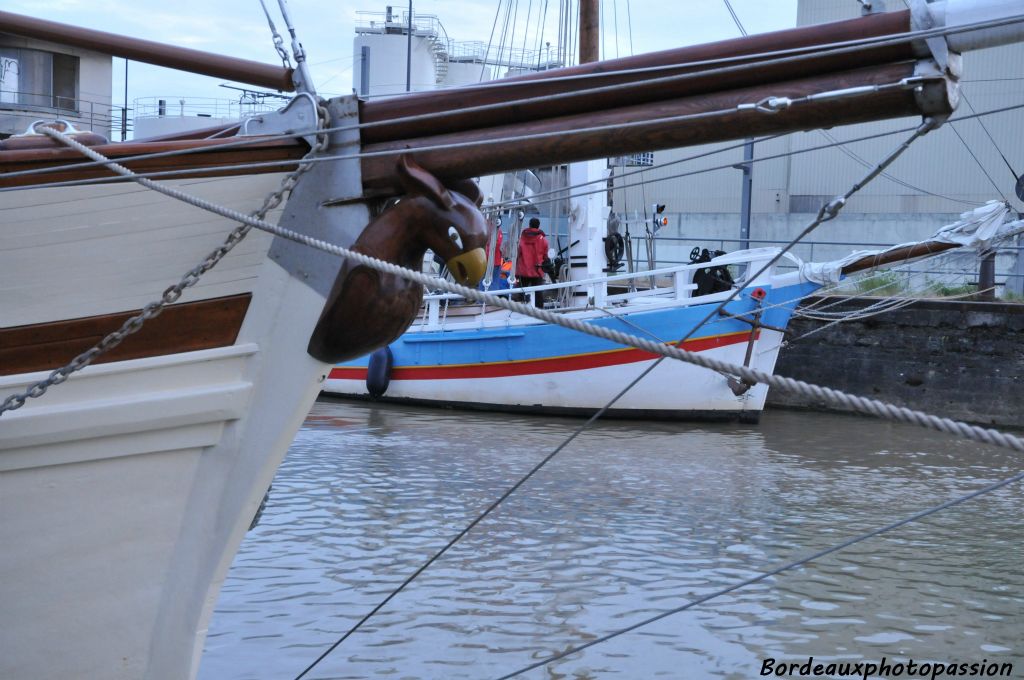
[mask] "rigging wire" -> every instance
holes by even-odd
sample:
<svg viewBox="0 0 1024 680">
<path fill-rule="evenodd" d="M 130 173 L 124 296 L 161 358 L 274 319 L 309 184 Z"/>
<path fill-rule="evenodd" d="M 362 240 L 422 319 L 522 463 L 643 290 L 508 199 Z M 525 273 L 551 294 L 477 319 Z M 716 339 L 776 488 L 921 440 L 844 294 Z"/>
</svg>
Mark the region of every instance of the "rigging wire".
<svg viewBox="0 0 1024 680">
<path fill-rule="evenodd" d="M 135 177 L 132 171 L 106 158 L 112 170 L 161 193 L 230 219 L 298 242 L 416 282 L 432 281 L 441 288 L 474 300 L 490 300 L 498 306 L 621 343 L 631 345 L 662 356 L 671 356 L 703 367 L 717 369 L 724 367 L 745 377 L 785 389 L 805 389 L 816 394 L 834 396 L 842 403 L 861 411 L 921 425 L 945 432 L 956 433 L 975 440 L 996 444 L 1018 450 L 1024 450 L 1024 440 L 998 432 L 896 407 L 872 400 L 823 389 L 761 371 L 730 365 L 609 329 L 602 328 L 492 296 L 466 287 L 432 279 L 427 275 L 386 262 L 271 224 L 238 211 L 225 208 L 170 187 Z M 818 214 L 817 224 L 833 218 L 849 198 L 889 165 L 916 139 L 934 127 L 934 121 L 929 119 L 919 127 L 915 134 L 894 151 L 870 173 Z M 60 132 L 46 128 L 44 132 L 96 160 L 104 159 L 101 155 Z M 737 290 L 722 302 L 722 306 L 738 294 Z M 763 268 L 751 281 L 763 273 Z"/>
<path fill-rule="evenodd" d="M 1004 201 L 1008 202 L 1009 200 L 1004 191 L 999 186 L 992 177 L 971 148 L 966 142 L 951 120 L 949 123 L 950 128 L 955 134 L 969 154 L 974 160 L 982 172 L 992 185 L 996 192 L 1002 197 Z"/>
<path fill-rule="evenodd" d="M 559 0 L 559 9 L 558 48 L 558 55 L 559 61 L 562 65 L 566 65 L 565 57 L 568 39 L 567 30 L 567 20 L 568 22 L 566 0 Z"/>
<path fill-rule="evenodd" d="M 1024 76 L 1020 77 L 1015 77 L 993 78 L 971 79 L 962 79 L 958 82 L 963 83 L 992 82 L 1020 81 L 1024 80 Z"/>
<path fill-rule="evenodd" d="M 545 83 L 606 79 L 624 75 L 636 75 L 677 69 L 681 67 L 708 67 L 750 62 L 773 58 L 787 57 L 832 56 L 849 53 L 867 47 L 885 47 L 903 44 L 929 38 L 955 35 L 976 30 L 1000 27 L 1024 22 L 1024 14 L 1009 17 L 980 21 L 958 26 L 929 29 L 800 47 L 751 54 L 645 67 L 634 67 L 597 72 L 584 73 L 546 78 Z M 521 83 L 496 80 L 472 86 L 476 88 L 498 88 L 519 87 Z"/>
<path fill-rule="evenodd" d="M 615 54 L 616 58 L 619 58 L 619 40 L 618 21 L 617 0 L 613 0 L 614 29 L 615 45 Z"/>
<path fill-rule="evenodd" d="M 730 0 L 723 0 L 723 1 L 739 31 L 740 31 L 741 35 L 746 36 L 748 35 L 739 18 L 732 6 Z"/>
<path fill-rule="evenodd" d="M 443 114 L 429 114 L 416 116 L 412 116 L 376 123 L 349 125 L 332 128 L 332 131 L 347 129 L 366 127 L 403 121 L 431 119 L 437 117 L 443 117 Z M 945 32 L 940 34 L 950 34 L 966 30 L 972 30 L 982 27 L 995 27 L 992 21 L 985 22 L 979 22 L 949 29 L 940 29 Z M 999 20 L 996 25 L 1003 25 L 1020 21 L 1020 16 L 1011 18 Z M 617 74 L 644 71 L 648 71 L 651 69 L 626 69 L 610 72 Z M 933 33 L 931 32 L 919 32 L 912 34 L 903 34 L 903 37 L 914 35 L 920 36 Z M 308 132 L 286 135 L 282 135 L 279 137 L 292 137 L 301 136 L 309 133 Z M 88 165 L 92 163 L 62 166 L 66 168 L 77 167 L 81 165 Z M 1011 109 L 1015 107 L 1007 107 L 1009 108 L 995 110 L 989 113 L 998 112 Z M 955 120 L 962 120 L 977 116 L 962 116 Z M 831 45 L 849 45 L 849 40 L 845 43 L 834 43 Z M 251 142 L 225 142 L 225 145 L 232 143 L 237 143 L 239 144 Z M 36 172 L 34 171 L 17 171 L 21 173 Z M 670 67 L 652 67 L 656 69 L 662 69 Z M 566 78 L 577 78 L 581 76 L 572 76 Z M 281 165 L 273 162 L 268 165 Z M 764 55 L 749 55 L 752 57 L 762 56 Z M 766 55 L 779 53 L 763 53 Z M 704 63 L 706 62 L 694 62 L 694 64 Z M 260 143 L 260 141 L 254 141 L 250 143 Z M 6 172 L 4 176 L 8 176 L 11 174 Z M 509 104 L 516 103 L 510 100 Z M 195 152 L 201 151 L 197 148 Z M 608 75 L 606 74 L 595 74 L 598 75 Z M 721 60 L 711 60 L 716 62 Z M 240 165 L 235 167 L 244 167 Z M 475 109 L 467 109 L 471 111 Z M 490 49 L 490 42 L 488 49 Z"/>
<path fill-rule="evenodd" d="M 499 66 L 504 58 L 503 53 L 509 26 L 509 22 L 511 14 L 513 0 L 508 0 L 508 4 L 505 8 L 505 13 L 502 24 L 502 28 L 496 43 L 496 51 L 497 55 L 496 62 Z M 487 87 L 489 81 L 481 84 L 480 87 Z"/>
<path fill-rule="evenodd" d="M 953 202 L 969 205 L 981 205 L 981 203 L 974 201 L 970 201 L 940 194 L 922 188 L 900 179 L 887 172 L 881 175 L 891 181 L 914 191 Z M 827 139 L 837 145 L 836 148 L 859 164 L 866 167 L 870 166 L 870 162 L 866 160 L 858 154 L 845 146 L 846 142 L 838 142 L 830 132 L 824 129 L 818 131 Z"/>
<path fill-rule="evenodd" d="M 567 67 L 571 65 L 571 44 L 573 39 L 572 34 L 572 0 L 562 0 L 563 7 L 562 36 L 561 38 L 563 42 L 558 46 L 561 53 L 561 63 L 563 67 Z"/>
<path fill-rule="evenodd" d="M 529 0 L 526 18 L 524 23 L 522 47 L 521 52 L 522 56 L 520 61 L 525 64 L 525 56 L 527 52 L 527 46 L 529 35 L 530 21 L 532 14 L 532 8 L 533 0 Z"/>
<path fill-rule="evenodd" d="M 88 179 L 43 183 L 24 186 L 0 187 L 0 193 L 28 189 L 99 184 L 123 183 L 124 179 L 120 177 L 101 177 Z M 204 172 L 219 172 L 232 170 L 282 168 L 296 164 L 298 160 L 287 159 L 276 161 L 265 161 L 240 164 L 202 167 Z M 826 144 L 755 158 L 750 162 L 757 163 L 832 148 L 835 144 Z M 565 191 L 592 185 L 606 180 L 599 179 L 556 190 L 534 194 L 541 197 L 559 194 L 556 198 L 531 202 L 537 206 L 550 201 L 565 200 Z M 161 156 L 184 155 L 208 150 L 204 148 L 142 154 L 137 156 L 118 158 L 119 163 Z M 675 179 L 734 167 L 731 163 L 654 179 L 651 183 Z M 139 178 L 167 178 L 194 173 L 194 168 L 143 173 L 136 173 Z M 1024 108 L 1024 102 L 979 113 L 956 117 L 957 121 L 967 120 Z M 867 135 L 841 142 L 848 144 L 914 131 L 915 127 L 906 127 L 895 130 Z M 302 162 L 306 163 L 327 162 L 382 154 L 339 154 L 314 157 Z M 724 151 L 741 147 L 743 143 L 669 162 L 676 163 L 712 155 Z M 34 169 L 1 174 L 0 178 L 31 174 L 36 174 L 40 171 Z M 607 191 L 606 187 L 593 190 L 570 193 L 571 198 Z M 86 163 L 70 164 L 60 169 L 88 166 L 102 166 L 106 163 L 90 161 Z M 491 204 L 488 208 L 518 205 L 517 201 Z M 324 131 L 351 130 L 354 126 L 338 126 Z M 626 172 L 621 176 L 626 176 L 649 171 L 645 168 Z M 278 137 L 295 137 L 310 133 L 306 131 L 302 133 L 286 133 Z M 506 138 L 497 141 L 520 141 L 531 136 L 515 138 Z M 267 141 L 263 140 L 239 141 L 239 145 Z M 638 184 L 624 184 L 620 188 L 629 188 Z"/>
<path fill-rule="evenodd" d="M 631 0 L 626 0 L 627 19 L 628 25 L 628 32 L 630 51 L 630 56 L 633 56 L 635 53 L 633 43 L 633 37 L 631 17 Z"/>
<path fill-rule="evenodd" d="M 546 20 L 548 12 L 548 0 L 544 0 L 543 8 L 541 16 L 541 20 L 540 31 L 537 37 L 536 43 L 537 61 L 536 70 L 540 72 L 541 55 L 544 41 L 544 37 L 546 26 Z M 548 49 L 548 62 L 550 61 L 550 49 Z M 550 64 L 548 63 L 545 68 L 545 69 L 550 68 Z"/>
<path fill-rule="evenodd" d="M 856 543 L 895 529 L 911 522 L 925 517 L 936 512 L 997 489 L 1024 478 L 1024 472 L 1015 477 L 998 482 L 983 489 L 911 516 L 849 540 L 845 542 L 770 571 L 761 574 L 755 577 L 695 600 L 668 612 L 663 613 L 627 628 L 597 639 L 503 677 L 503 679 L 517 676 L 524 672 L 546 665 L 551 662 L 614 637 L 682 611 L 750 584 L 756 583 L 772 576 L 805 564 L 813 560 L 840 550 Z M 579 429 L 558 447 L 489 507 L 483 514 L 479 516 L 448 544 L 445 549 L 435 555 L 407 579 L 398 590 L 393 591 L 389 596 L 352 628 L 330 649 L 320 659 L 324 658 L 328 654 L 382 607 L 403 588 L 427 568 L 449 548 L 481 521 L 504 500 L 518 489 L 569 443 L 604 411 L 612 405 L 610 403 L 606 408 L 599 411 Z M 742 33 L 746 33 L 728 0 L 724 1 Z M 924 134 L 934 126 L 929 122 L 925 128 L 924 124 L 919 130 L 920 134 Z M 874 173 L 875 177 L 883 171 L 880 165 Z M 728 299 L 719 306 L 719 310 L 723 308 Z M 622 394 L 630 389 L 635 382 L 625 389 Z M 818 215 L 820 224 L 821 218 L 824 212 Z M 773 263 L 769 263 L 762 270 L 766 269 Z M 694 329 L 703 325 L 707 319 Z M 617 27 L 617 10 L 615 18 Z M 305 670 L 299 677 L 305 675 Z M 914 140 L 919 135 L 915 134 Z M 802 234 L 797 240 L 802 239 Z"/>
<path fill-rule="evenodd" d="M 871 134 L 839 142 L 809 147 L 755 158 L 748 162 L 757 163 L 789 157 L 835 147 L 842 144 L 850 144 L 912 131 L 916 128 L 911 126 L 891 131 Z M 735 167 L 733 162 L 721 165 L 654 178 L 649 183 L 654 183 L 687 177 Z M 741 142 L 730 146 L 662 164 L 660 167 L 665 167 L 671 164 L 679 163 L 742 147 L 746 142 Z M 976 117 L 1024 108 L 1023 103 L 986 112 L 958 117 L 956 120 L 969 120 Z M 555 190 L 536 194 L 531 199 L 532 204 L 539 205 L 556 199 L 532 200 L 537 197 L 544 197 L 557 193 Z M 586 196 L 606 191 L 602 188 L 572 193 L 572 197 Z M 594 180 L 565 188 L 571 190 L 595 184 L 604 180 Z M 619 189 L 631 188 L 642 185 L 645 180 L 629 183 L 615 187 Z M 648 168 L 624 172 L 620 177 L 630 176 L 647 172 Z M 784 136 L 781 134 L 774 137 L 768 137 L 754 140 L 758 142 Z"/>
<path fill-rule="evenodd" d="M 299 680 L 303 677 L 409 585 L 432 564 L 441 557 L 539 471 L 582 432 L 605 413 L 639 382 L 661 364 L 666 356 L 660 356 L 611 400 L 591 417 L 475 518 L 443 547 L 435 553 L 348 630 L 301 673 L 294 680 Z M 934 119 L 929 118 L 918 127 L 913 134 L 863 178 L 857 182 L 844 194 L 822 208 L 815 220 L 811 223 L 753 275 L 747 277 L 744 283 L 736 288 L 700 321 L 691 328 L 674 346 L 681 348 L 707 321 L 713 318 L 754 281 L 769 269 L 793 247 L 819 225 L 835 217 L 849 198 L 874 178 L 906 150 L 912 143 L 932 129 L 937 124 Z"/>
<path fill-rule="evenodd" d="M 498 1 L 494 20 L 492 26 L 491 33 L 484 54 L 484 64 L 486 65 L 492 45 L 500 14 L 503 0 Z M 484 68 L 481 68 L 478 82 L 483 82 Z"/>
<path fill-rule="evenodd" d="M 617 630 L 561 652 L 502 676 L 497 680 L 507 680 L 625 634 L 735 591 L 804 565 L 854 545 L 928 517 L 941 511 L 961 504 L 1023 480 L 1024 472 L 1014 475 L 985 486 L 975 491 L 952 499 L 936 506 L 933 506 L 883 526 L 847 539 L 839 543 L 779 566 L 692 600 L 681 606 L 665 611 L 624 628 Z"/>
<path fill-rule="evenodd" d="M 514 61 L 514 55 L 516 35 L 519 27 L 518 24 L 518 20 L 519 0 L 515 0 L 514 4 L 515 10 L 511 21 L 509 37 L 507 42 L 508 54 L 508 65 L 510 70 Z"/>
<path fill-rule="evenodd" d="M 567 0 L 569 11 L 569 23 L 568 27 L 569 31 L 570 44 L 566 66 L 578 63 L 579 19 L 579 5 L 571 0 Z"/>
<path fill-rule="evenodd" d="M 1011 174 L 1015 182 L 1019 179 L 1019 176 L 1010 163 L 999 144 L 995 140 L 988 128 L 982 119 L 977 119 L 986 135 L 1001 157 Z M 972 112 L 977 112 L 970 102 L 965 93 L 961 89 L 961 96 Z"/>
</svg>

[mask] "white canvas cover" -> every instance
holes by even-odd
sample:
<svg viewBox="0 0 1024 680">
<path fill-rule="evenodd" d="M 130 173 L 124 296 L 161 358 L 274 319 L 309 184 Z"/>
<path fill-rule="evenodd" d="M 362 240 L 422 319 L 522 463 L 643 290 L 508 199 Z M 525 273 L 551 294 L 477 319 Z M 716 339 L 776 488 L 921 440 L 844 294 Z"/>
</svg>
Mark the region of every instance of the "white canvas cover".
<svg viewBox="0 0 1024 680">
<path fill-rule="evenodd" d="M 841 259 L 827 262 L 810 262 L 801 264 L 800 269 L 801 276 L 807 280 L 824 285 L 837 283 L 842 279 L 841 271 L 843 267 L 866 257 L 880 255 L 921 243 L 946 243 L 975 248 L 980 252 L 989 249 L 994 242 L 1024 228 L 1024 220 L 1006 221 L 1010 213 L 1010 207 L 1005 203 L 997 201 L 990 201 L 984 205 L 961 214 L 961 220 L 941 228 L 932 236 L 922 241 L 898 244 L 885 249 L 856 251 Z"/>
</svg>

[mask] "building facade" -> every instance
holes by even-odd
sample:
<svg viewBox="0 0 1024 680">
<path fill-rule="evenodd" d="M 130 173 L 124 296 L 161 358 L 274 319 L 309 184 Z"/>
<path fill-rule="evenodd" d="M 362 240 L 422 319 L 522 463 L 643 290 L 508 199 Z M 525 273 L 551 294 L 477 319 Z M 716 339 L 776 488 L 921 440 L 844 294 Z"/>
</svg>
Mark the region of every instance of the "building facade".
<svg viewBox="0 0 1024 680">
<path fill-rule="evenodd" d="M 110 137 L 112 125 L 120 126 L 120 110 L 112 108 L 112 58 L 108 55 L 49 42 L 7 35 L 0 32 L 0 138 L 21 133 L 35 120 L 61 118 L 70 122 L 77 128 Z"/>
</svg>

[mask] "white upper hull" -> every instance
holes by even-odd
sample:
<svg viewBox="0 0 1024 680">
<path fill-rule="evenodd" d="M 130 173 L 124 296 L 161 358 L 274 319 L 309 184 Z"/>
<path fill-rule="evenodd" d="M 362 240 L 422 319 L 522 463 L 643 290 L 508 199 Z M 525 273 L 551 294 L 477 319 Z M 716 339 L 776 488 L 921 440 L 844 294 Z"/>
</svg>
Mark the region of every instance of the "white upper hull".
<svg viewBox="0 0 1024 680">
<path fill-rule="evenodd" d="M 182 302 L 251 293 L 249 308 L 233 345 L 90 366 L 0 419 L 0 567 L 0 600 L 7 625 L 0 627 L 0 678 L 142 678 L 176 680 L 194 677 L 219 586 L 293 436 L 316 396 L 328 368 L 305 353 L 310 334 L 325 298 L 266 257 L 272 238 L 255 231 L 182 297 Z M 220 244 L 235 224 L 130 184 L 90 187 L 30 189 L 2 194 L 0 243 L 0 318 L 6 327 L 45 323 L 137 309 L 152 301 Z M 173 182 L 184 190 L 249 213 L 280 183 L 277 174 Z M 0 376 L 0 398 L 18 392 L 47 375 L 47 371 Z"/>
<path fill-rule="evenodd" d="M 39 188 L 5 192 L 0 201 L 0 273 L 0 326 L 10 327 L 138 309 L 158 298 L 164 290 L 221 243 L 233 225 L 223 218 L 134 184 L 109 184 L 92 186 Z M 273 238 L 263 232 L 253 231 L 227 257 L 182 296 L 181 302 L 221 297 L 252 291 Z M 242 212 L 249 212 L 280 184 L 281 174 L 168 181 L 168 185 Z"/>
</svg>

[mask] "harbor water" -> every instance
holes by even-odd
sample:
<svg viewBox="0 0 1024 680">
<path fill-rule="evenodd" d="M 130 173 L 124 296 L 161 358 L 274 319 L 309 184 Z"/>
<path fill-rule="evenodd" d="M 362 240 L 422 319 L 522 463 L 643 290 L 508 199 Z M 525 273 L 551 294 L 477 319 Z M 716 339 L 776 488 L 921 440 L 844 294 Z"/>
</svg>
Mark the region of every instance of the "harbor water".
<svg viewBox="0 0 1024 680">
<path fill-rule="evenodd" d="M 591 427 L 310 673 L 312 678 L 497 678 L 567 649 L 1013 474 L 1024 464 L 1021 455 L 918 429 L 854 416 L 769 411 L 758 425 L 605 421 Z M 386 405 L 321 401 L 316 404 L 277 474 L 260 525 L 248 533 L 224 584 L 206 640 L 200 680 L 293 678 L 514 482 L 583 423 L 579 420 L 475 413 Z M 527 678 L 758 678 L 768 663 L 898 662 L 1012 665 L 1012 677 L 1024 677 L 1024 557 L 1020 528 L 1024 498 L 1019 484 L 1010 486 L 674 615 L 521 676 Z"/>
</svg>

